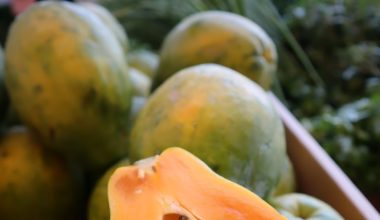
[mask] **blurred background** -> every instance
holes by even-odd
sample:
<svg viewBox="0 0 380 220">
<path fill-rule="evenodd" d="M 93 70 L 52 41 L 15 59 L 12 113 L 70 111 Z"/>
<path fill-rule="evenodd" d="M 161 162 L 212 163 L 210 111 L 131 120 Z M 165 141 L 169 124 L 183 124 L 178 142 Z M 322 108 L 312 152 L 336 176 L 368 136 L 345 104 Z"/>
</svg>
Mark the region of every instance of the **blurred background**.
<svg viewBox="0 0 380 220">
<path fill-rule="evenodd" d="M 124 27 L 132 43 L 132 47 L 144 47 L 158 52 L 162 41 L 168 32 L 183 18 L 195 12 L 207 10 L 220 10 L 231 11 L 248 17 L 263 27 L 276 43 L 279 55 L 279 63 L 276 82 L 272 90 L 288 107 L 358 187 L 373 201 L 380 195 L 380 1 L 376 0 L 267 0 L 98 0 L 97 2 L 108 8 Z M 6 42 L 8 28 L 14 18 L 34 1 L 32 0 L 0 0 L 0 42 L 3 47 Z"/>
</svg>

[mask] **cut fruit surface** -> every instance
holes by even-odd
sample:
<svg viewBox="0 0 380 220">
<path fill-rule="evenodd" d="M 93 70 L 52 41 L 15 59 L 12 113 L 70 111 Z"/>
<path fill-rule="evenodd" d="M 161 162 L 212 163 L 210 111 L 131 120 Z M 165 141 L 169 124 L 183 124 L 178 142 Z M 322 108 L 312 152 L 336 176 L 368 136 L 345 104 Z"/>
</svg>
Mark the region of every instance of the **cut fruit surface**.
<svg viewBox="0 0 380 220">
<path fill-rule="evenodd" d="M 160 155 L 137 162 L 135 165 L 126 167 L 118 168 L 111 177 L 108 186 L 108 194 L 111 216 L 111 220 L 127 220 L 131 219 L 138 220 L 142 219 L 157 220 L 219 220 L 223 219 L 236 220 L 267 220 L 285 219 L 272 207 L 259 197 L 250 191 L 214 173 L 206 164 L 190 153 L 180 148 L 173 147 L 166 150 Z"/>
</svg>

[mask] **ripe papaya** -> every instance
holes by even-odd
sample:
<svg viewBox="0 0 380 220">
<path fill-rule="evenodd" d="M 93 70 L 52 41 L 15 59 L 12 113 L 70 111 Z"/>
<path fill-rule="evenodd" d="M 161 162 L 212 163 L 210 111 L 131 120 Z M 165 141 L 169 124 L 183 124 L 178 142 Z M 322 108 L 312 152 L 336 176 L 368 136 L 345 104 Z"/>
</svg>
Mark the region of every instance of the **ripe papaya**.
<svg viewBox="0 0 380 220">
<path fill-rule="evenodd" d="M 97 15 L 106 25 L 114 34 L 123 48 L 126 53 L 128 52 L 129 48 L 129 42 L 127 34 L 123 27 L 111 13 L 104 7 L 96 3 L 88 1 L 77 3 L 85 7 Z"/>
<path fill-rule="evenodd" d="M 286 220 L 278 212 L 262 199 L 250 191 L 218 175 L 208 168 L 206 164 L 190 153 L 180 148 L 173 147 L 166 150 L 160 155 L 142 160 L 131 166 L 118 168 L 112 175 L 109 181 L 108 188 L 108 195 L 110 208 L 111 220 L 133 220 L 138 219 L 161 220 L 173 220 L 184 219 L 195 220 L 199 219 L 216 220 L 228 219 L 229 220 L 247 219 L 254 220 Z"/>
<path fill-rule="evenodd" d="M 155 90 L 159 86 L 167 79 L 176 72 L 186 67 L 204 63 L 217 63 L 231 68 L 253 80 L 265 89 L 270 89 L 277 66 L 277 54 L 275 45 L 271 39 L 262 28 L 252 21 L 239 15 L 228 12 L 216 11 L 208 11 L 194 14 L 186 18 L 175 27 L 168 35 L 165 39 L 160 52 L 160 60 L 157 72 L 153 81 L 152 90 Z"/>
<path fill-rule="evenodd" d="M 0 168 L 1 172 L 0 185 L 0 219 L 3 220 L 69 220 L 67 219 L 78 220 L 83 218 L 85 205 L 83 181 L 81 171 L 74 167 L 58 153 L 51 151 L 51 149 L 43 147 L 40 141 L 27 129 L 23 127 L 15 127 L 7 131 L 0 139 Z"/>
<path fill-rule="evenodd" d="M 118 168 L 121 167 L 130 165 L 129 159 L 127 158 L 121 160 L 114 165 L 110 167 L 96 183 L 96 184 L 93 189 L 90 196 L 87 211 L 87 220 L 109 220 L 110 218 L 110 206 L 109 208 L 107 189 L 109 180 L 114 171 Z"/>
<path fill-rule="evenodd" d="M 82 6 L 70 2 L 45 1 L 34 4 L 18 17 L 11 27 L 6 45 L 5 59 L 6 63 L 6 69 L 5 82 L 12 102 L 20 117 L 25 124 L 34 130 L 46 145 L 62 152 L 81 163 L 91 173 L 101 173 L 110 165 L 126 155 L 127 129 L 127 118 L 130 110 L 132 91 L 124 52 L 115 36 L 97 16 Z M 27 35 L 29 40 L 24 41 Z"/>
<path fill-rule="evenodd" d="M 132 129 L 130 141 L 129 156 L 132 161 L 152 156 L 161 152 L 168 146 L 181 146 L 203 160 L 215 171 L 221 175 L 246 187 L 251 189 L 260 196 L 267 197 L 279 180 L 286 159 L 284 127 L 266 92 L 253 81 L 231 69 L 217 64 L 203 64 L 183 69 L 174 75 L 152 94 L 138 116 Z"/>
</svg>

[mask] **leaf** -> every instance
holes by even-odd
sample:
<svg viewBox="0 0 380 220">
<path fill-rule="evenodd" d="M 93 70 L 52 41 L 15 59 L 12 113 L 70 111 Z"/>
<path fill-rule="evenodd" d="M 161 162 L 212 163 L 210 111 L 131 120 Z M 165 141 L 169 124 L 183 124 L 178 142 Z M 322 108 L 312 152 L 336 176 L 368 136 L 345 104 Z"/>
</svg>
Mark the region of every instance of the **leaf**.
<svg viewBox="0 0 380 220">
<path fill-rule="evenodd" d="M 370 114 L 370 108 L 369 108 L 371 103 L 370 99 L 366 98 L 363 98 L 359 100 L 352 103 L 347 104 L 341 107 L 338 111 L 338 116 L 346 120 L 353 122 L 357 122 L 363 119 L 368 117 Z"/>
</svg>

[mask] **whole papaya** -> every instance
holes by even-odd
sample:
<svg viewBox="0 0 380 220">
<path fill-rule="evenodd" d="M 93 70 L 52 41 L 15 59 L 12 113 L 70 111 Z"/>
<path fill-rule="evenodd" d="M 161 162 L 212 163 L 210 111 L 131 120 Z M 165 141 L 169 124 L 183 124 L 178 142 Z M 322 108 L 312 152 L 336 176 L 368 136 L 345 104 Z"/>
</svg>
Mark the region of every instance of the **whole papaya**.
<svg viewBox="0 0 380 220">
<path fill-rule="evenodd" d="M 267 197 L 277 184 L 282 172 L 282 168 L 286 162 L 285 141 L 284 129 L 280 118 L 264 90 L 257 84 L 232 69 L 215 64 L 203 64 L 183 69 L 170 78 L 152 94 L 138 115 L 131 132 L 130 159 L 133 161 L 158 154 L 169 146 L 180 146 L 194 154 L 206 163 L 217 173 L 252 190 L 261 197 Z"/>
<path fill-rule="evenodd" d="M 80 170 L 70 164 L 61 155 L 42 145 L 38 138 L 33 135 L 29 130 L 22 127 L 13 127 L 4 134 L 0 139 L 0 168 L 1 172 L 0 185 L 0 220 L 67 220 L 80 220 L 84 215 L 85 202 L 84 195 L 83 179 Z"/>
<path fill-rule="evenodd" d="M 126 151 L 126 139 L 127 119 L 130 109 L 132 93 L 126 60 L 124 51 L 116 37 L 96 15 L 82 6 L 67 2 L 46 1 L 36 3 L 18 17 L 11 27 L 7 42 L 5 55 L 6 67 L 5 83 L 10 95 L 11 101 L 23 121 L 38 134 L 46 145 L 60 151 L 82 163 L 90 173 L 102 173 L 105 168 L 125 155 Z"/>
<path fill-rule="evenodd" d="M 162 83 L 179 70 L 194 65 L 208 63 L 214 63 L 229 67 L 244 75 L 254 81 L 262 87 L 267 90 L 271 87 L 277 67 L 277 54 L 275 45 L 273 41 L 261 27 L 247 18 L 233 13 L 221 11 L 207 11 L 193 14 L 184 19 L 168 34 L 163 43 L 160 53 L 160 62 L 152 84 L 152 91 L 158 88 Z"/>
</svg>

